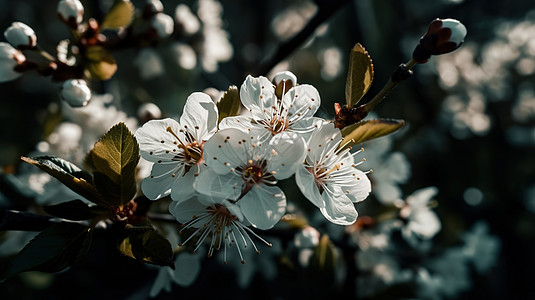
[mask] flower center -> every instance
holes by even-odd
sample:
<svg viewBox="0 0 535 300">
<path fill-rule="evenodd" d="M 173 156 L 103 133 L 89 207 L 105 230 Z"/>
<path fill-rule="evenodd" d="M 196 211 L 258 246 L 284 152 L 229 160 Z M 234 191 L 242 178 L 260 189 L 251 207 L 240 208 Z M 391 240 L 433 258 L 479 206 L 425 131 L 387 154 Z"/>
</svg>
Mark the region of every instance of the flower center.
<svg viewBox="0 0 535 300">
<path fill-rule="evenodd" d="M 263 170 L 264 169 L 259 166 L 255 165 L 248 165 L 243 172 L 242 178 L 247 182 L 255 183 L 259 183 L 262 179 L 263 174 Z"/>
<path fill-rule="evenodd" d="M 171 133 L 177 140 L 175 143 L 179 149 L 184 150 L 173 157 L 173 160 L 181 161 L 185 162 L 189 166 L 201 163 L 203 160 L 203 150 L 204 142 L 200 143 L 196 141 L 192 134 L 187 131 L 183 131 L 185 138 L 185 142 L 181 140 L 178 136 L 171 128 L 172 127 L 167 127 L 167 132 Z"/>
</svg>

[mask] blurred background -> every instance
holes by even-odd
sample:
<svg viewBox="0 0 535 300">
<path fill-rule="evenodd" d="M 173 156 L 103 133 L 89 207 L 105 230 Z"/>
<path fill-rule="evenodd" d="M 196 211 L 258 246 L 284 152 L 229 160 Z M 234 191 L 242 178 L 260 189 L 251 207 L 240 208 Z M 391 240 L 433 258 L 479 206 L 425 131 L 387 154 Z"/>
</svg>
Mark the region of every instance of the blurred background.
<svg viewBox="0 0 535 300">
<path fill-rule="evenodd" d="M 392 207 L 401 207 L 398 200 L 407 199 L 417 191 L 432 187 L 430 206 L 439 220 L 439 229 L 424 238 L 426 243 L 401 252 L 384 251 L 366 257 L 347 253 L 343 243 L 336 243 L 346 267 L 335 266 L 334 277 L 308 279 L 309 266 L 291 268 L 293 237 L 267 233 L 263 235 L 273 243 L 280 239 L 279 249 L 267 250 L 240 271 L 241 265 L 221 267 L 216 259 L 192 258 L 200 261 L 201 272 L 183 271 L 193 282 L 175 279 L 170 292 L 162 291 L 157 298 L 216 296 L 224 298 L 247 298 L 284 299 L 293 296 L 320 296 L 309 283 L 324 284 L 330 295 L 344 295 L 357 298 L 490 299 L 500 298 L 527 299 L 535 297 L 532 281 L 535 277 L 535 8 L 531 1 L 443 0 L 439 1 L 389 0 L 346 1 L 340 5 L 322 1 L 230 1 L 201 0 L 197 1 L 164 1 L 164 12 L 175 19 L 175 34 L 149 45 L 113 52 L 119 69 L 110 81 L 90 83 L 94 97 L 86 108 L 71 108 L 60 100 L 58 84 L 31 71 L 14 81 L 0 83 L 0 164 L 3 174 L 11 174 L 31 189 L 25 197 L 16 199 L 0 194 L 1 208 L 40 212 L 37 206 L 72 199 L 49 184 L 34 167 L 21 165 L 19 156 L 37 152 L 52 153 L 80 164 L 84 154 L 105 131 L 118 121 L 126 121 L 132 131 L 145 122 L 142 107 L 148 103 L 156 104 L 164 116 L 178 117 L 188 95 L 195 91 L 205 91 L 216 97 L 230 85 L 240 86 L 247 74 L 271 76 L 278 71 L 291 70 L 301 83 L 312 84 L 321 94 L 322 106 L 316 115 L 330 119 L 334 117 L 334 102 L 343 103 L 349 51 L 357 41 L 364 46 L 373 60 L 375 75 L 372 87 L 362 101 L 368 101 L 381 89 L 398 65 L 408 61 L 416 44 L 434 18 L 456 18 L 469 30 L 464 44 L 456 52 L 432 58 L 427 64 L 416 66 L 412 77 L 397 87 L 374 111 L 374 117 L 404 119 L 407 125 L 398 133 L 364 145 L 367 162 L 362 169 L 372 169 L 373 195 L 357 206 L 360 220 L 376 220 Z M 97 236 L 87 257 L 78 265 L 58 274 L 27 272 L 0 284 L 2 299 L 62 298 L 72 296 L 82 299 L 96 298 L 147 299 L 155 279 L 166 277 L 156 267 L 150 268 L 120 256 L 103 236 Z M 13 21 L 24 22 L 35 30 L 40 48 L 54 54 L 58 42 L 71 36 L 56 15 L 56 2 L 31 0 L 4 1 L 0 3 L 0 28 L 8 28 Z M 274 68 L 265 70 L 280 45 L 289 42 L 317 15 L 326 15 L 330 5 L 336 10 L 288 55 L 276 60 Z M 335 229 L 310 217 L 309 223 L 335 241 L 340 232 L 349 236 L 362 254 L 368 249 L 359 242 L 385 229 Z M 0 253 L 3 261 L 18 251 L 30 237 L 0 232 Z M 314 213 L 291 179 L 282 183 L 288 198 L 305 212 Z M 83 1 L 86 17 L 101 18 L 113 1 Z M 143 7 L 145 1 L 132 1 L 136 7 Z M 362 262 L 378 262 L 369 269 Z M 266 275 L 266 264 L 276 268 Z M 374 268 L 382 263 L 388 271 Z M 383 258 L 385 252 L 390 255 L 387 264 Z M 332 279 L 338 286 L 331 291 Z"/>
</svg>

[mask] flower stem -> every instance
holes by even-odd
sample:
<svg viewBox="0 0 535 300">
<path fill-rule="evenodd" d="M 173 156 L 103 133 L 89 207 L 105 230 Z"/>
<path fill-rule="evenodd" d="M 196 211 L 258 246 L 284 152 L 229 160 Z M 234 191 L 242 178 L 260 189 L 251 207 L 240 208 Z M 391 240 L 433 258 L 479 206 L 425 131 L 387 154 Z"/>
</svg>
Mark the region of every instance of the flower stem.
<svg viewBox="0 0 535 300">
<path fill-rule="evenodd" d="M 366 115 L 371 111 L 388 95 L 390 91 L 394 88 L 402 81 L 406 79 L 412 75 L 411 68 L 415 66 L 417 63 L 412 57 L 406 64 L 402 64 L 396 69 L 391 77 L 379 93 L 375 95 L 373 99 L 363 106 L 363 111 Z"/>
</svg>

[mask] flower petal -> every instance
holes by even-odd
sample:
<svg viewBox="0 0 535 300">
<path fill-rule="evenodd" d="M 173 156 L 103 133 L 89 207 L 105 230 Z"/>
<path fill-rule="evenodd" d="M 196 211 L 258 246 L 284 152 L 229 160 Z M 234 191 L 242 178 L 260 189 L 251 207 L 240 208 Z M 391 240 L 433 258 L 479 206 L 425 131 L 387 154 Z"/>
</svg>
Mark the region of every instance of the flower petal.
<svg viewBox="0 0 535 300">
<path fill-rule="evenodd" d="M 239 129 L 244 132 L 247 133 L 254 127 L 258 127 L 260 125 L 250 122 L 253 120 L 249 117 L 243 116 L 236 116 L 232 117 L 227 117 L 222 120 L 219 124 L 219 129 L 234 128 Z"/>
<path fill-rule="evenodd" d="M 146 197 L 152 200 L 156 200 L 166 196 L 171 193 L 171 189 L 175 184 L 175 182 L 181 178 L 184 173 L 185 169 L 184 165 L 175 162 L 171 163 L 154 164 L 152 168 L 151 175 L 143 180 L 141 186 L 142 190 Z"/>
<path fill-rule="evenodd" d="M 275 186 L 256 185 L 238 202 L 242 210 L 243 214 L 254 227 L 265 230 L 272 228 L 282 217 L 286 210 L 286 198 L 282 190 Z"/>
<path fill-rule="evenodd" d="M 197 141 L 207 140 L 217 130 L 218 114 L 217 107 L 211 98 L 211 97 L 204 93 L 196 92 L 189 96 L 184 107 L 184 111 L 180 119 L 180 124 L 187 130 L 194 135 Z"/>
<path fill-rule="evenodd" d="M 371 191 L 371 183 L 366 174 L 357 168 L 353 168 L 353 173 L 355 174 L 353 184 L 349 185 L 343 185 L 342 188 L 346 194 L 352 202 L 359 202 L 365 200 Z"/>
<path fill-rule="evenodd" d="M 312 117 L 316 112 L 320 106 L 321 103 L 320 96 L 316 88 L 311 85 L 306 84 L 302 84 L 292 88 L 284 95 L 282 100 L 284 105 L 289 111 L 290 119 L 297 119 L 307 117 Z"/>
<path fill-rule="evenodd" d="M 211 139 L 207 141 L 204 147 L 204 158 L 208 166 L 213 169 L 216 173 L 221 175 L 229 173 L 231 169 L 241 165 L 247 161 L 247 148 L 251 142 L 250 135 L 247 134 L 237 129 L 231 128 L 224 129 L 216 133 Z"/>
<path fill-rule="evenodd" d="M 254 119 L 258 120 L 267 119 L 271 119 L 273 107 L 277 107 L 277 99 L 275 95 L 275 90 L 273 84 L 266 78 L 262 76 L 255 78 L 250 75 L 249 74 L 240 89 L 240 98 L 242 103 L 251 113 Z"/>
<path fill-rule="evenodd" d="M 323 214 L 326 219 L 335 224 L 342 225 L 351 225 L 356 221 L 358 214 L 353 204 L 350 199 L 345 196 L 341 191 L 337 191 L 333 194 L 325 190 L 322 194 L 326 207 L 320 208 L 320 212 Z"/>
<path fill-rule="evenodd" d="M 182 128 L 176 120 L 169 118 L 161 120 L 152 120 L 146 123 L 136 131 L 135 136 L 139 144 L 141 156 L 145 159 L 152 162 L 156 162 L 159 160 L 171 160 L 179 150 L 176 145 L 177 139 L 166 129 L 169 128 L 184 141 L 186 140 L 184 134 L 180 132 Z"/>
<path fill-rule="evenodd" d="M 172 201 L 169 207 L 170 213 L 176 218 L 179 223 L 185 223 L 191 220 L 195 217 L 206 211 L 207 205 L 203 204 L 195 197 L 194 197 L 187 200 L 179 202 L 175 201 Z"/>
<path fill-rule="evenodd" d="M 315 182 L 315 178 L 313 174 L 307 170 L 305 166 L 302 165 L 298 167 L 295 176 L 296 182 L 303 195 L 314 205 L 319 208 L 325 207 L 324 199 L 323 199 Z"/>
<path fill-rule="evenodd" d="M 338 144 L 342 140 L 342 136 L 340 130 L 334 127 L 334 123 L 324 123 L 318 130 L 314 132 L 310 138 L 308 145 L 307 154 L 306 160 L 309 165 L 313 165 L 317 162 L 323 161 L 324 158 L 328 151 Z"/>
<path fill-rule="evenodd" d="M 244 182 L 241 177 L 231 174 L 223 175 L 219 175 L 212 170 L 208 169 L 200 173 L 200 174 L 195 181 L 194 186 L 195 190 L 200 193 L 204 195 L 211 196 L 215 198 L 219 198 L 235 200 L 240 196 L 243 188 Z M 216 199 L 213 201 L 217 203 Z"/>
<path fill-rule="evenodd" d="M 296 172 L 296 168 L 304 161 L 306 154 L 305 150 L 306 146 L 304 139 L 296 133 L 288 132 L 284 131 L 274 136 L 270 141 L 270 145 L 272 149 L 272 155 L 270 160 L 268 160 L 268 170 L 277 172 L 273 175 L 280 180 L 285 179 L 291 176 Z"/>
<path fill-rule="evenodd" d="M 195 194 L 195 189 L 193 188 L 194 182 L 199 174 L 196 166 L 194 166 L 182 176 L 176 180 L 172 187 L 171 193 L 171 197 L 173 201 L 178 201 L 180 202 L 190 198 Z"/>
</svg>

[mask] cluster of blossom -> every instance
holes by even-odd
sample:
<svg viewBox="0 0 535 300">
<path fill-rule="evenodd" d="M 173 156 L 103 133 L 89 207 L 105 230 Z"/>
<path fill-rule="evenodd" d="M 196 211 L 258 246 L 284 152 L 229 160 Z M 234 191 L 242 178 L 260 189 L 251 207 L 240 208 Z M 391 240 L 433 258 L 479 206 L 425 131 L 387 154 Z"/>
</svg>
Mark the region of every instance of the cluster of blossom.
<svg viewBox="0 0 535 300">
<path fill-rule="evenodd" d="M 355 222 L 357 214 L 353 203 L 364 200 L 371 190 L 370 182 L 365 173 L 356 168 L 363 160 L 354 160 L 361 150 L 351 153 L 350 148 L 340 144 L 342 140 L 341 132 L 333 124 L 314 115 L 320 104 L 319 92 L 312 86 L 305 84 L 297 85 L 296 76 L 288 71 L 276 75 L 273 83 L 264 77 L 247 77 L 240 90 L 240 100 L 250 115 L 224 117 L 219 123 L 218 108 L 209 96 L 203 93 L 194 93 L 188 97 L 179 123 L 172 119 L 150 120 L 134 133 L 140 145 L 141 157 L 154 163 L 150 176 L 143 181 L 142 190 L 147 197 L 154 200 L 170 195 L 173 202 L 170 207 L 171 212 L 185 228 L 198 228 L 194 234 L 200 233 L 197 248 L 206 238 L 211 237 L 209 255 L 216 249 L 237 243 L 239 251 L 250 243 L 256 248 L 250 234 L 268 244 L 246 225 L 267 231 L 278 223 L 286 211 L 287 202 L 285 193 L 277 186 L 277 182 L 295 175 L 297 185 L 310 202 L 314 204 L 329 221 L 341 225 L 349 225 Z"/>
</svg>

